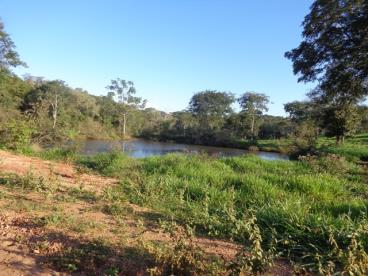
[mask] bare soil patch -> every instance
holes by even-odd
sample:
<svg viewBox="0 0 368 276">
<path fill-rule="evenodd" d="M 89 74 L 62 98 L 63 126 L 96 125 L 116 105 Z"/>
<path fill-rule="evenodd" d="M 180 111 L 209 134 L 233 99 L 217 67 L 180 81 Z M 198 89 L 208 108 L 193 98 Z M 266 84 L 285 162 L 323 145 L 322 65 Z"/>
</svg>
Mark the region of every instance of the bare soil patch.
<svg viewBox="0 0 368 276">
<path fill-rule="evenodd" d="M 87 201 L 76 198 L 71 198 L 68 193 L 69 189 L 83 187 L 83 191 L 92 192 L 98 195 L 102 194 L 105 188 L 117 183 L 116 179 L 104 177 L 98 175 L 82 173 L 73 165 L 50 161 L 45 161 L 37 158 L 18 155 L 0 150 L 0 174 L 13 174 L 24 176 L 31 173 L 46 180 L 58 182 L 58 191 L 53 195 L 47 195 L 34 191 L 26 191 L 0 186 L 0 192 L 3 196 L 0 200 L 0 275 L 102 275 L 118 266 L 121 275 L 145 275 L 147 268 L 153 265 L 152 258 L 139 248 L 139 240 L 162 242 L 170 242 L 169 236 L 158 229 L 157 222 L 153 222 L 152 216 L 152 210 L 128 203 L 121 203 L 126 205 L 127 212 L 119 216 L 114 216 L 104 211 L 105 200 Z M 198 236 L 194 241 L 208 254 L 215 255 L 226 261 L 231 260 L 239 249 L 239 245 L 226 241 Z M 276 275 L 287 275 L 283 270 L 277 269 Z M 84 270 L 80 271 L 74 266 L 76 261 Z M 58 199 L 63 192 L 66 197 L 62 200 Z M 89 251 L 93 253 L 84 254 Z"/>
</svg>

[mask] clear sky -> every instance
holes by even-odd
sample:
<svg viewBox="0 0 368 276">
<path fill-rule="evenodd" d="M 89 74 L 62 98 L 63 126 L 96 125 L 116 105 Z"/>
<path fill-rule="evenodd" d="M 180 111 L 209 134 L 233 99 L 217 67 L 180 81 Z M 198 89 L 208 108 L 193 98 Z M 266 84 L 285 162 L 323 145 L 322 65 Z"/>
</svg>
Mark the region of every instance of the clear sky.
<svg viewBox="0 0 368 276">
<path fill-rule="evenodd" d="M 105 87 L 111 79 L 117 77 L 134 81 L 139 95 L 147 99 L 150 106 L 166 111 L 174 111 L 186 108 L 191 97 L 196 92 L 207 89 L 233 92 L 238 95 L 246 91 L 257 91 L 269 95 L 272 102 L 269 113 L 275 115 L 284 115 L 283 104 L 289 101 L 302 99 L 312 86 L 297 83 L 297 77 L 293 75 L 291 63 L 284 58 L 284 52 L 298 46 L 301 40 L 301 23 L 313 0 L 126 0 L 0 0 L 0 16 L 4 22 L 6 31 L 10 34 L 22 59 L 28 64 L 29 68 L 14 71 L 19 74 L 29 73 L 35 76 L 42 76 L 48 79 L 62 79 L 73 87 L 81 87 L 96 95 L 106 94 Z"/>
</svg>

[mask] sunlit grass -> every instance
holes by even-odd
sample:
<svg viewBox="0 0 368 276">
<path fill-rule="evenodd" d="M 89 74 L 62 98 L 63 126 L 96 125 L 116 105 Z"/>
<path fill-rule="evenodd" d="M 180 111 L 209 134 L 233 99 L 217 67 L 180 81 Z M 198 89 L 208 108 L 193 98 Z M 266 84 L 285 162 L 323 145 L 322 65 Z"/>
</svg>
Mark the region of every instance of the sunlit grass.
<svg viewBox="0 0 368 276">
<path fill-rule="evenodd" d="M 196 226 L 199 231 L 211 235 L 243 241 L 248 236 L 243 232 L 242 223 L 251 214 L 255 214 L 267 247 L 267 243 L 275 234 L 279 241 L 278 248 L 280 254 L 304 262 L 308 260 L 312 262 L 315 255 L 320 254 L 327 259 L 332 249 L 329 239 L 331 232 L 336 236 L 339 244 L 343 249 L 348 247 L 350 234 L 360 227 L 368 227 L 367 219 L 368 203 L 368 188 L 358 175 L 350 179 L 343 175 L 315 170 L 303 162 L 287 161 L 266 161 L 254 156 L 226 158 L 219 159 L 201 155 L 190 155 L 172 154 L 161 157 L 152 157 L 141 160 L 134 160 L 117 153 L 100 155 L 83 159 L 80 163 L 104 174 L 120 178 L 120 186 L 112 192 L 122 194 L 132 202 L 150 207 L 170 218 L 174 218 L 184 223 Z M 367 250 L 368 237 L 367 232 L 359 238 Z"/>
<path fill-rule="evenodd" d="M 350 160 L 357 161 L 359 160 L 366 161 L 368 160 L 368 134 L 358 134 L 360 135 L 355 135 L 351 137 L 347 137 L 345 143 L 341 145 L 336 145 L 334 138 L 320 138 L 318 141 L 318 147 L 321 151 L 340 155 L 344 156 Z"/>
</svg>

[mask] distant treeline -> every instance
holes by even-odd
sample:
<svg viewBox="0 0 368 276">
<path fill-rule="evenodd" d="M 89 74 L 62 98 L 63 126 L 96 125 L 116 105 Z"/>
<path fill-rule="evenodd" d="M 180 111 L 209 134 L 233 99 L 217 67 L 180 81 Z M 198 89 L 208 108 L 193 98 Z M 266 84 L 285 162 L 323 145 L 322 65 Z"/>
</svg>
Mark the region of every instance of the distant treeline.
<svg viewBox="0 0 368 276">
<path fill-rule="evenodd" d="M 158 111 L 152 108 L 144 108 L 144 106 L 132 105 L 115 101 L 111 94 L 104 96 L 94 96 L 79 88 L 74 89 L 69 87 L 62 81 L 48 81 L 38 78 L 28 76 L 22 79 L 8 71 L 2 71 L 0 75 L 0 131 L 2 142 L 11 144 L 18 142 L 14 137 L 18 132 L 20 143 L 22 139 L 30 140 L 35 143 L 44 144 L 51 144 L 71 139 L 118 139 L 122 136 L 121 119 L 123 113 L 127 113 L 128 120 L 126 132 L 132 136 L 138 136 L 142 134 L 143 130 L 147 129 L 168 117 L 166 113 Z"/>
<path fill-rule="evenodd" d="M 71 88 L 62 81 L 58 80 L 50 81 L 38 77 L 26 76 L 21 78 L 4 69 L 1 73 L 0 92 L 0 123 L 1 139 L 3 143 L 12 144 L 21 143 L 25 140 L 40 144 L 50 144 L 64 141 L 70 139 L 121 139 L 124 135 L 123 127 L 125 119 L 125 137 L 140 137 L 159 140 L 169 140 L 188 143 L 209 144 L 228 144 L 236 139 L 255 138 L 277 138 L 286 137 L 293 132 L 292 122 L 288 118 L 266 115 L 262 114 L 267 108 L 256 110 L 246 107 L 239 112 L 234 112 L 232 106 L 235 100 L 234 96 L 229 93 L 213 91 L 206 91 L 195 94 L 191 100 L 188 109 L 183 111 L 168 113 L 145 107 L 145 101 L 134 96 L 135 92 L 133 83 L 117 79 L 112 81 L 112 85 L 108 85 L 104 96 L 95 96 L 79 88 Z M 268 100 L 266 96 L 259 94 L 245 93 L 249 96 L 259 96 L 266 104 Z M 15 139 L 17 133 L 19 137 Z"/>
<path fill-rule="evenodd" d="M 238 146 L 239 141 L 245 140 L 268 139 L 276 139 L 299 135 L 312 136 L 327 133 L 326 129 L 318 127 L 312 117 L 318 114 L 311 110 L 314 106 L 307 102 L 295 102 L 284 105 L 290 117 L 273 116 L 264 114 L 267 110 L 268 96 L 258 93 L 248 92 L 236 99 L 232 93 L 213 91 L 205 91 L 197 93 L 192 97 L 186 110 L 171 113 L 167 113 L 151 108 L 146 108 L 143 100 L 134 96 L 135 90 L 132 82 L 127 83 L 122 80 L 114 80 L 115 88 L 111 85 L 107 86 L 106 96 L 94 96 L 80 88 L 72 89 L 62 81 L 48 81 L 41 78 L 27 76 L 21 78 L 8 71 L 3 70 L 1 74 L 0 91 L 0 131 L 2 143 L 12 147 L 25 143 L 52 144 L 68 140 L 89 139 L 120 139 L 124 137 L 123 126 L 126 120 L 125 137 L 139 137 L 156 140 L 211 145 Z M 355 132 L 363 132 L 368 131 L 368 123 L 367 108 L 359 107 L 359 122 Z M 237 101 L 241 109 L 236 113 L 233 107 Z"/>
<path fill-rule="evenodd" d="M 102 96 L 94 96 L 80 88 L 71 88 L 62 80 L 46 80 L 41 77 L 25 76 L 21 78 L 13 73 L 11 69 L 18 66 L 27 66 L 20 59 L 13 43 L 0 20 L 0 145 L 10 148 L 16 148 L 33 143 L 44 145 L 63 143 L 67 140 L 90 139 L 118 139 L 130 137 L 142 137 L 151 139 L 210 145 L 235 146 L 244 145 L 243 141 L 254 141 L 258 139 L 275 139 L 293 137 L 306 141 L 305 145 L 312 145 L 320 134 L 335 137 L 338 143 L 343 143 L 345 135 L 368 131 L 368 121 L 367 108 L 363 105 L 367 92 L 366 71 L 357 65 L 356 74 L 352 72 L 352 62 L 340 59 L 341 66 L 340 70 L 326 65 L 317 70 L 310 64 L 320 65 L 317 61 L 309 59 L 308 51 L 318 51 L 310 47 L 322 47 L 325 41 L 317 41 L 322 45 L 312 44 L 306 48 L 305 44 L 285 54 L 293 63 L 295 73 L 302 76 L 298 80 L 306 82 L 316 79 L 320 84 L 309 93 L 307 101 L 297 101 L 285 104 L 285 110 L 290 117 L 273 116 L 264 114 L 268 111 L 269 97 L 263 93 L 246 92 L 238 97 L 229 92 L 206 90 L 194 94 L 185 110 L 171 113 L 167 113 L 151 108 L 146 108 L 146 100 L 137 97 L 133 82 L 118 78 L 111 80 Z M 355 51 L 366 58 L 366 53 L 357 45 Z M 360 25 L 351 31 L 353 36 L 361 31 Z M 331 49 L 341 54 L 341 47 Z M 233 109 L 236 102 L 239 108 Z M 326 70 L 326 75 L 320 74 Z"/>
</svg>

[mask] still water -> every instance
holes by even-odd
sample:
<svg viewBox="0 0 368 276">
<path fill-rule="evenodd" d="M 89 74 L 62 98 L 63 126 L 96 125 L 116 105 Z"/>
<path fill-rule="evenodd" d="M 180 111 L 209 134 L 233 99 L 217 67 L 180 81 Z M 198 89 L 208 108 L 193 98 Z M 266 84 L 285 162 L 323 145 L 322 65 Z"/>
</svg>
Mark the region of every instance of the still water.
<svg viewBox="0 0 368 276">
<path fill-rule="evenodd" d="M 115 142 L 117 141 L 109 141 L 91 140 L 83 143 L 81 149 L 81 153 L 89 155 L 115 150 L 119 150 L 134 158 L 141 158 L 158 155 L 162 155 L 175 152 L 186 153 L 205 153 L 211 156 L 238 156 L 248 154 L 253 154 L 257 155 L 263 159 L 270 160 L 288 160 L 288 156 L 283 154 L 277 153 L 263 152 L 261 151 L 253 153 L 240 149 L 217 147 L 194 145 L 181 144 L 161 142 L 150 141 L 139 139 Z"/>
</svg>

